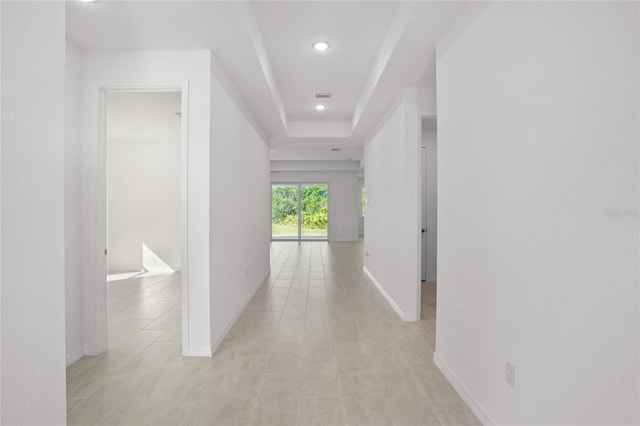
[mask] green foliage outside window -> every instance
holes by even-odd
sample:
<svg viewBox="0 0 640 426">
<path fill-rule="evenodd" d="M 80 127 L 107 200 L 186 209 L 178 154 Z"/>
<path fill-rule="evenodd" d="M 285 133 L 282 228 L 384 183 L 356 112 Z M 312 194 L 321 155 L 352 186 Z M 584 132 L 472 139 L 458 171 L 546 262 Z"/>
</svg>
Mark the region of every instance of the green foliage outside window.
<svg viewBox="0 0 640 426">
<path fill-rule="evenodd" d="M 301 190 L 303 227 L 313 229 L 326 229 L 328 220 L 327 201 L 327 188 L 323 186 L 303 186 Z M 284 225 L 296 225 L 298 218 L 297 214 L 298 198 L 298 190 L 297 186 L 272 186 L 272 223 Z"/>
<path fill-rule="evenodd" d="M 273 223 L 284 224 L 287 218 L 291 216 L 297 217 L 298 198 L 297 191 L 297 187 L 281 186 L 272 186 L 272 219 Z"/>
</svg>

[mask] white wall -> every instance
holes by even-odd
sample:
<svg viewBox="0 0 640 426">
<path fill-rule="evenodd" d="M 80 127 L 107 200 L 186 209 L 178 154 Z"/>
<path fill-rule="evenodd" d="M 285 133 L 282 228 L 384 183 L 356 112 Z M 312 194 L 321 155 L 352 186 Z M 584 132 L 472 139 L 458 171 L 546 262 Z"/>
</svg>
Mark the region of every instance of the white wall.
<svg viewBox="0 0 640 426">
<path fill-rule="evenodd" d="M 639 424 L 638 238 L 639 42 L 638 4 L 616 2 L 510 3 L 491 2 L 483 8 L 473 4 L 462 14 L 462 20 L 438 47 L 438 273 L 436 361 L 486 424 Z M 504 382 L 506 359 L 516 367 L 515 390 Z"/>
<path fill-rule="evenodd" d="M 81 135 L 82 97 L 81 93 L 82 53 L 72 44 L 66 42 L 65 109 L 65 279 L 66 299 L 65 303 L 66 341 L 66 361 L 68 366 L 83 356 L 84 352 L 83 343 L 83 316 L 82 265 L 80 261 L 82 257 L 82 194 L 81 174 L 82 170 L 81 155 Z"/>
<path fill-rule="evenodd" d="M 270 272 L 270 215 L 269 152 L 268 147 L 247 117 L 246 109 L 237 99 L 237 94 L 222 71 L 214 64 L 211 82 L 212 109 L 211 114 L 211 185 L 212 189 L 211 206 L 211 273 L 212 285 L 211 298 L 212 314 L 211 318 L 212 348 L 216 349 L 254 293 Z"/>
<path fill-rule="evenodd" d="M 329 184 L 328 201 L 328 241 L 358 241 L 358 222 L 360 215 L 360 202 L 358 176 L 358 171 L 306 171 L 302 170 L 292 171 L 280 171 L 271 171 L 271 182 L 278 183 L 325 183 Z M 269 208 L 267 214 L 270 215 L 271 207 L 271 200 L 269 200 Z"/>
<path fill-rule="evenodd" d="M 66 422 L 65 397 L 65 287 L 64 228 L 65 178 L 64 174 L 65 146 L 64 135 L 65 7 L 63 2 L 1 2 L 0 38 L 1 42 L 1 96 L 0 197 L 0 340 L 0 423 L 8 425 L 60 425 Z"/>
<path fill-rule="evenodd" d="M 183 353 L 189 355 L 211 355 L 210 268 L 210 196 L 211 192 L 210 165 L 210 104 L 211 100 L 210 83 L 211 55 L 209 51 L 88 51 L 84 53 L 83 72 L 83 191 L 84 213 L 83 222 L 84 260 L 85 304 L 86 308 L 84 341 L 86 354 L 97 353 L 106 350 L 106 310 L 106 296 L 104 282 L 106 270 L 103 251 L 106 243 L 106 207 L 105 180 L 105 147 L 97 137 L 99 126 L 100 87 L 188 85 L 185 93 L 188 112 L 188 148 L 183 152 L 189 165 L 186 182 L 187 213 L 188 226 L 185 234 L 187 244 L 183 246 L 189 257 L 182 260 L 183 278 L 189 288 L 182 293 L 187 296 L 188 307 L 183 304 Z"/>
<path fill-rule="evenodd" d="M 381 126 L 367 141 L 364 155 L 367 204 L 365 218 L 365 249 L 370 252 L 365 258 L 365 270 L 377 283 L 382 292 L 404 320 L 418 320 L 420 315 L 420 257 L 421 231 L 420 140 L 420 123 L 416 90 L 405 90 L 389 111 Z"/>
<path fill-rule="evenodd" d="M 426 150 L 426 184 L 422 184 L 423 205 L 426 206 L 426 227 L 427 231 L 426 236 L 426 277 L 428 281 L 436 281 L 437 277 L 437 133 L 435 129 L 422 129 L 422 145 Z"/>
<path fill-rule="evenodd" d="M 107 130 L 108 246 L 108 272 L 138 271 L 144 269 L 151 269 L 150 265 L 143 264 L 142 245 L 146 246 L 169 266 L 179 270 L 181 263 L 181 146 L 180 142 L 181 116 L 174 114 L 181 111 L 181 94 L 177 92 L 116 92 L 107 95 Z"/>
</svg>

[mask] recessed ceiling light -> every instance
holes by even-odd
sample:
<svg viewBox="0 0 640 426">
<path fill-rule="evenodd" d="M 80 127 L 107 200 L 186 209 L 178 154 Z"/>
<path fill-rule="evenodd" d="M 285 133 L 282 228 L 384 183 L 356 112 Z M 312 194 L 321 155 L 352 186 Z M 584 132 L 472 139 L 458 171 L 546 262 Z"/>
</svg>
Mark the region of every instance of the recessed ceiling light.
<svg viewBox="0 0 640 426">
<path fill-rule="evenodd" d="M 326 109 L 326 105 L 322 104 L 316 104 L 315 107 L 316 110 L 320 111 L 324 111 Z"/>
<path fill-rule="evenodd" d="M 323 52 L 327 50 L 330 46 L 331 45 L 327 42 L 323 41 L 318 41 L 314 43 L 313 44 L 313 48 L 318 51 L 321 52 Z"/>
</svg>

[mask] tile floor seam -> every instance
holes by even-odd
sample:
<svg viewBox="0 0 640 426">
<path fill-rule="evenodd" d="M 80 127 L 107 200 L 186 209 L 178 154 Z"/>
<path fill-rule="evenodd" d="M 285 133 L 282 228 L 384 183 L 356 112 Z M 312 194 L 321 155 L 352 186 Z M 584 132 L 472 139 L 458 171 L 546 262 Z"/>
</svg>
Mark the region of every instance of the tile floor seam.
<svg viewBox="0 0 640 426">
<path fill-rule="evenodd" d="M 344 397 L 342 389 L 342 380 L 338 368 L 336 364 L 336 374 L 338 382 L 338 390 L 339 390 L 341 406 L 343 411 L 343 416 L 344 424 L 348 426 L 347 419 L 346 408 L 344 402 Z M 333 354 L 337 361 L 337 353 L 336 348 L 334 343 L 334 345 Z M 344 286 L 341 282 L 340 286 L 343 290 L 344 292 Z"/>
<path fill-rule="evenodd" d="M 345 377 L 341 376 L 338 360 L 339 347 L 345 371 L 362 369 L 360 361 L 369 363 L 377 383 L 382 372 L 388 395 L 380 394 L 383 404 L 375 397 L 357 392 L 350 403 L 351 418 L 358 423 L 367 417 L 357 418 L 366 412 L 389 416 L 387 421 L 398 424 L 391 415 L 391 404 L 397 416 L 399 406 L 416 406 L 431 410 L 433 422 L 458 424 L 475 422 L 464 402 L 440 380 L 431 381 L 433 365 L 421 352 L 432 352 L 434 333 L 435 287 L 422 287 L 422 305 L 430 307 L 430 315 L 418 324 L 399 323 L 395 314 L 359 268 L 364 259 L 361 241 L 357 243 L 271 243 L 271 271 L 252 300 L 252 306 L 241 313 L 243 321 L 237 323 L 236 333 L 223 340 L 220 348 L 228 350 L 215 358 L 211 379 L 205 379 L 212 386 L 206 400 L 221 401 L 226 391 L 248 404 L 249 421 L 259 421 L 262 414 L 275 421 L 275 416 L 284 415 L 298 426 L 326 413 L 333 413 L 332 421 L 347 423 L 347 406 L 344 393 Z M 181 330 L 175 328 L 180 321 L 170 320 L 181 307 L 179 278 L 177 274 L 171 277 L 155 277 L 116 282 L 109 314 L 111 319 L 120 315 L 119 331 L 112 341 L 122 345 L 123 352 L 83 363 L 73 375 L 71 384 L 78 394 L 97 395 L 117 395 L 120 386 L 126 385 L 128 377 L 147 371 L 154 376 L 170 365 L 162 363 L 163 367 L 145 366 L 144 360 L 178 356 Z M 268 364 L 272 361 L 274 346 L 279 342 L 304 349 L 302 370 L 296 374 L 299 382 L 294 413 L 292 399 L 280 406 L 277 388 L 289 391 L 288 380 L 276 385 L 273 404 L 261 390 L 272 381 L 267 376 Z M 137 415 L 133 407 L 119 409 L 119 398 L 113 398 L 114 408 L 101 400 L 76 398 L 68 414 L 73 422 L 103 422 L 118 409 L 118 420 L 126 423 L 127 415 Z M 222 385 L 232 374 L 246 372 L 250 368 L 251 382 L 241 381 L 224 391 Z M 282 329 L 286 317 L 296 318 L 298 310 L 304 312 L 304 319 L 293 319 Z M 192 414 L 202 416 L 210 404 L 204 403 Z M 356 323 L 349 333 L 339 330 L 346 322 Z M 289 372 L 286 356 L 276 369 Z M 258 398 L 262 398 L 261 414 L 256 411 Z M 127 321 L 138 330 L 133 333 L 127 329 Z M 158 330 L 145 328 L 155 320 Z M 419 381 L 416 375 L 420 371 L 428 375 Z M 321 362 L 328 366 L 321 371 L 315 367 Z M 406 373 L 411 375 L 411 388 L 406 380 Z M 332 348 L 317 352 L 328 343 Z M 338 409 L 342 409 L 342 419 L 337 419 Z M 175 365 L 194 365 L 187 361 Z M 114 382 L 106 382 L 113 377 L 120 377 Z M 386 371 L 395 367 L 397 374 Z M 302 389 L 310 385 L 309 393 Z M 161 386 L 172 386 L 169 381 Z M 305 370 L 309 377 L 303 380 Z M 211 365 L 205 360 L 202 365 Z"/>
<path fill-rule="evenodd" d="M 423 387 L 420 381 L 416 380 L 418 387 L 418 388 L 422 393 L 423 395 L 437 419 L 440 423 L 440 425 L 445 425 L 444 421 L 443 420 L 438 413 L 433 404 L 426 391 Z M 432 373 L 427 373 L 430 374 L 434 374 Z"/>
<path fill-rule="evenodd" d="M 429 397 L 425 395 L 425 398 L 431 409 L 434 414 L 441 425 L 445 425 L 444 421 L 442 419 L 435 408 L 431 401 Z M 424 392 L 424 391 L 420 385 L 419 385 L 422 391 Z"/>
<path fill-rule="evenodd" d="M 338 385 L 340 396 L 341 405 L 343 410 L 343 416 L 345 425 L 347 425 L 346 412 L 346 408 L 344 402 L 344 396 L 342 390 L 342 380 L 341 380 L 339 372 L 336 372 L 338 380 Z"/>
</svg>

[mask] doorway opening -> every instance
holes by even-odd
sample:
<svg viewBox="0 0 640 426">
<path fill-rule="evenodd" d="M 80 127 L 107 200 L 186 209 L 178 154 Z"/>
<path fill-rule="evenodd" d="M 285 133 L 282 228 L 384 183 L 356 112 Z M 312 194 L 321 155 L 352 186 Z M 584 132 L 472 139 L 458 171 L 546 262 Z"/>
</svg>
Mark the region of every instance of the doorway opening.
<svg viewBox="0 0 640 426">
<path fill-rule="evenodd" d="M 292 240 L 296 241 L 309 240 L 328 240 L 328 196 L 329 188 L 328 184 L 320 183 L 272 183 L 272 240 Z"/>
<path fill-rule="evenodd" d="M 366 196 L 366 191 L 365 186 L 364 177 L 359 177 L 360 195 L 360 214 L 358 226 L 358 235 L 360 239 L 364 237 L 364 226 L 366 206 L 367 201 Z"/>
<path fill-rule="evenodd" d="M 108 349 L 129 348 L 144 348 L 157 342 L 181 344 L 182 338 L 182 220 L 182 95 L 180 91 L 107 91 L 105 100 L 106 198 L 106 245 Z"/>
<path fill-rule="evenodd" d="M 422 117 L 421 130 L 421 189 L 422 237 L 421 246 L 422 250 L 421 257 L 421 279 L 422 283 L 421 300 L 421 312 L 423 318 L 435 317 L 437 281 L 437 120 L 435 116 Z"/>
</svg>

